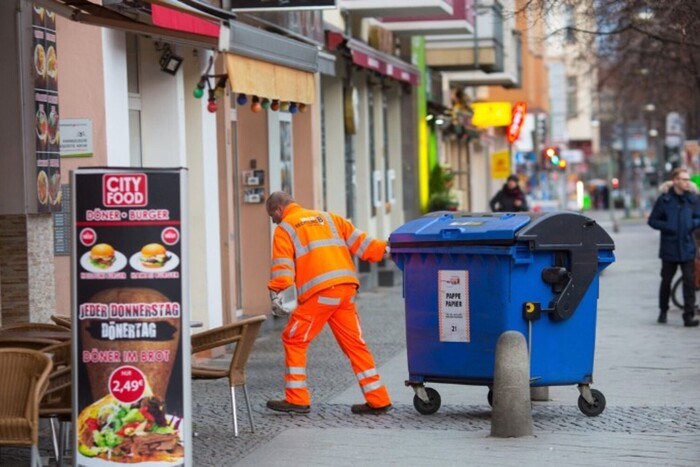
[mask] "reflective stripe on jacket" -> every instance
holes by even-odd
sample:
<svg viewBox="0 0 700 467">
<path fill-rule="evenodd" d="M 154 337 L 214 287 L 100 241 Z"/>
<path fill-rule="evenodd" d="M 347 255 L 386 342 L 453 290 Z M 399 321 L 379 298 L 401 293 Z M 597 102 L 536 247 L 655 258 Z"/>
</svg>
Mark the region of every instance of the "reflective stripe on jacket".
<svg viewBox="0 0 700 467">
<path fill-rule="evenodd" d="M 296 284 L 298 301 L 302 303 L 317 292 L 339 284 L 359 284 L 351 254 L 367 261 L 376 262 L 382 260 L 386 247 L 386 242 L 372 238 L 353 226 L 351 222 L 334 213 L 311 210 L 303 208 L 297 203 L 293 203 L 285 208 L 281 222 L 274 230 L 271 278 L 268 284 L 268 289 L 278 292 Z"/>
</svg>

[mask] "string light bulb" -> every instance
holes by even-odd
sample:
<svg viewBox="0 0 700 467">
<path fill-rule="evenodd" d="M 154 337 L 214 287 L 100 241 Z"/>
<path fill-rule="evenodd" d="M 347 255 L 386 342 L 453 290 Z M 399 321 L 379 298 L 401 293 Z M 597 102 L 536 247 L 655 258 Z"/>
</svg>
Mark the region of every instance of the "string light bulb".
<svg viewBox="0 0 700 467">
<path fill-rule="evenodd" d="M 226 75 L 224 75 L 219 77 L 216 84 L 215 93 L 218 98 L 222 98 L 225 94 L 225 90 L 227 79 Z"/>
<path fill-rule="evenodd" d="M 296 103 L 290 103 L 289 108 L 290 109 L 288 109 L 291 114 L 295 114 L 298 110 L 298 107 Z"/>
<path fill-rule="evenodd" d="M 207 110 L 211 113 L 212 113 L 216 112 L 218 107 L 216 101 L 215 91 L 209 88 L 209 92 Z"/>
<path fill-rule="evenodd" d="M 300 103 L 298 107 L 300 112 L 303 113 L 307 111 L 308 110 L 308 106 L 306 104 L 302 103 Z"/>
<path fill-rule="evenodd" d="M 279 100 L 276 100 L 276 99 L 272 101 L 270 106 L 271 110 L 276 111 L 278 111 L 280 108 L 280 104 Z"/>
<path fill-rule="evenodd" d="M 261 111 L 262 110 L 262 106 L 260 102 L 260 100 L 258 96 L 253 96 L 251 106 L 251 111 L 255 113 L 257 113 Z"/>
<path fill-rule="evenodd" d="M 264 98 L 261 103 L 262 108 L 266 110 L 268 110 L 270 107 L 270 100 L 266 98 Z"/>
<path fill-rule="evenodd" d="M 236 99 L 237 104 L 241 106 L 243 106 L 247 104 L 248 100 L 246 95 L 241 93 L 239 93 Z"/>
</svg>

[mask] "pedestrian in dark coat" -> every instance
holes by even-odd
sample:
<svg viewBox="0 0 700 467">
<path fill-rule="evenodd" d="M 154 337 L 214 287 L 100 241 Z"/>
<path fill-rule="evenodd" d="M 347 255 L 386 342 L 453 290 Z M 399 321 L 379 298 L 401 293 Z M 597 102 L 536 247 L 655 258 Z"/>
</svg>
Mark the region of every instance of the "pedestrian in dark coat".
<svg viewBox="0 0 700 467">
<path fill-rule="evenodd" d="M 507 183 L 503 185 L 502 189 L 498 191 L 490 201 L 490 207 L 493 212 L 512 212 L 527 211 L 528 207 L 525 194 L 518 185 L 519 180 L 516 175 L 510 175 L 507 179 Z"/>
<path fill-rule="evenodd" d="M 690 327 L 698 326 L 700 322 L 694 318 L 695 310 L 694 263 L 696 252 L 696 247 L 693 237 L 693 231 L 700 226 L 700 207 L 698 203 L 697 189 L 690 179 L 688 171 L 684 169 L 675 169 L 672 173 L 672 180 L 661 186 L 661 194 L 656 201 L 648 220 L 648 224 L 653 228 L 660 231 L 660 245 L 659 256 L 662 261 L 659 301 L 660 314 L 657 321 L 662 324 L 667 322 L 667 318 L 672 280 L 676 270 L 680 266 L 682 274 L 684 303 L 684 311 L 683 315 L 684 325 Z"/>
</svg>

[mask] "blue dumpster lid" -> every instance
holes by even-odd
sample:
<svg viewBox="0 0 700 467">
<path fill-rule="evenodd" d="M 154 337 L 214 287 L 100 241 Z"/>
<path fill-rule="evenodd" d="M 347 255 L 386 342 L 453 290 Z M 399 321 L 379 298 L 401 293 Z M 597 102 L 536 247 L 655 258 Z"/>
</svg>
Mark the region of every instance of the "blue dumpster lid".
<svg viewBox="0 0 700 467">
<path fill-rule="evenodd" d="M 421 242 L 449 242 L 458 241 L 481 242 L 491 242 L 495 241 L 511 243 L 515 241 L 516 232 L 531 221 L 531 215 L 509 213 L 499 214 L 483 213 L 445 213 L 438 215 L 428 215 L 408 222 L 391 233 L 389 240 L 390 245 Z"/>
</svg>

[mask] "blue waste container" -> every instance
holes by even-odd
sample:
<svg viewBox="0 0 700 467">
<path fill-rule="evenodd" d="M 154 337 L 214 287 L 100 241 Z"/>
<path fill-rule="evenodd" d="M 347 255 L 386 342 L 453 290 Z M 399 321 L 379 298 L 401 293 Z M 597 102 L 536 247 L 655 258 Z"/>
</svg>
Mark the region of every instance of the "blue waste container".
<svg viewBox="0 0 700 467">
<path fill-rule="evenodd" d="M 489 386 L 488 402 L 492 403 L 492 396 L 496 345 L 501 333 L 512 330 L 521 332 L 526 337 L 530 359 L 531 387 L 577 384 L 580 390 L 579 407 L 584 414 L 594 416 L 604 411 L 605 399 L 601 392 L 591 388 L 593 368 L 599 276 L 603 269 L 614 262 L 614 241 L 593 219 L 574 212 L 484 214 L 444 212 L 431 214 L 406 223 L 391 234 L 389 240 L 392 257 L 404 275 L 403 285 L 409 378 L 406 384 L 415 389 L 414 405 L 420 413 L 429 414 L 437 411 L 440 404 L 439 393 L 424 385 L 428 382 Z"/>
</svg>

